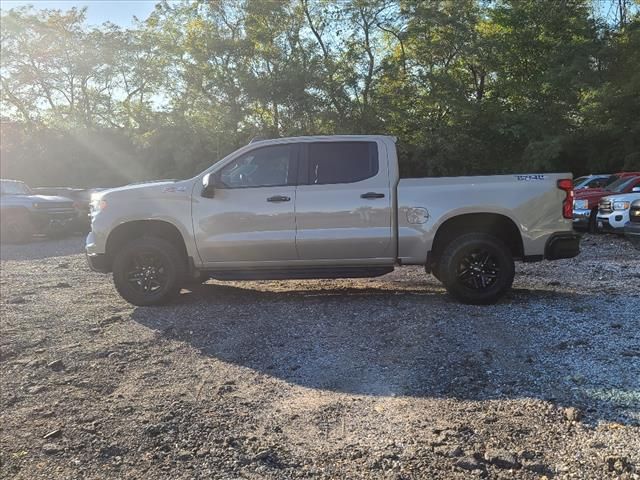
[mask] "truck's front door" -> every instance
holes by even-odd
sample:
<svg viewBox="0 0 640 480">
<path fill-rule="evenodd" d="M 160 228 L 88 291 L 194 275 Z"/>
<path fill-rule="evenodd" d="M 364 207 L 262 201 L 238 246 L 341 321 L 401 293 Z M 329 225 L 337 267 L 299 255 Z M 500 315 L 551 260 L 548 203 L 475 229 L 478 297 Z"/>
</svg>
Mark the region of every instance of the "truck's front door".
<svg viewBox="0 0 640 480">
<path fill-rule="evenodd" d="M 377 141 L 320 141 L 303 144 L 300 180 L 296 197 L 296 246 L 300 260 L 335 260 L 390 259 L 394 257 L 392 237 L 392 188 L 390 184 L 385 147 Z"/>
<path fill-rule="evenodd" d="M 287 261 L 296 259 L 295 236 L 295 202 L 299 147 L 295 143 L 258 147 L 234 159 L 217 172 L 217 184 L 212 198 L 198 197 L 198 191 L 194 192 L 193 217 L 195 236 L 199 254 L 204 264 L 234 263 L 243 262 L 244 266 L 249 267 L 259 262 Z"/>
</svg>

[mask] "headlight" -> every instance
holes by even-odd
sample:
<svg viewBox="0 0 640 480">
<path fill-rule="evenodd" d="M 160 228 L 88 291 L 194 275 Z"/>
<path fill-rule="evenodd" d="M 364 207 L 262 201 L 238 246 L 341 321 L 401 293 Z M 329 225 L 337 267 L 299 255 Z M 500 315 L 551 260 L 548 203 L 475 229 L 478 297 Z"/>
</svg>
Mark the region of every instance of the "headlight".
<svg viewBox="0 0 640 480">
<path fill-rule="evenodd" d="M 101 199 L 92 199 L 91 203 L 90 204 L 90 212 L 91 216 L 95 215 L 106 208 L 106 201 L 105 201 Z"/>
<path fill-rule="evenodd" d="M 588 209 L 588 200 L 574 200 L 574 204 L 573 205 L 574 209 Z"/>
<path fill-rule="evenodd" d="M 616 210 L 626 210 L 629 208 L 630 204 L 630 202 L 628 201 L 617 201 L 613 203 L 613 209 Z"/>
</svg>

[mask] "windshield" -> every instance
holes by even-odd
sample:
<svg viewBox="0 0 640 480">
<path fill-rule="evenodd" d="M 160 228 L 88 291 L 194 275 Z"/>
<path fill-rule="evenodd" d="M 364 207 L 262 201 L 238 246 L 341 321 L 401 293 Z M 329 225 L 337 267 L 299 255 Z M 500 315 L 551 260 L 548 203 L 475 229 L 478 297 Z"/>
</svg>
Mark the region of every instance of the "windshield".
<svg viewBox="0 0 640 480">
<path fill-rule="evenodd" d="M 635 177 L 623 177 L 610 184 L 606 188 L 606 190 L 618 193 L 623 192 L 627 186 L 629 184 L 635 180 Z"/>
<path fill-rule="evenodd" d="M 587 180 L 588 177 L 583 177 L 585 176 L 574 179 L 573 183 L 574 187 L 577 186 L 586 180 Z"/>
<path fill-rule="evenodd" d="M 31 195 L 32 193 L 30 189 L 26 184 L 22 182 L 8 181 L 2 181 L 0 184 L 0 193 L 4 195 Z"/>
</svg>

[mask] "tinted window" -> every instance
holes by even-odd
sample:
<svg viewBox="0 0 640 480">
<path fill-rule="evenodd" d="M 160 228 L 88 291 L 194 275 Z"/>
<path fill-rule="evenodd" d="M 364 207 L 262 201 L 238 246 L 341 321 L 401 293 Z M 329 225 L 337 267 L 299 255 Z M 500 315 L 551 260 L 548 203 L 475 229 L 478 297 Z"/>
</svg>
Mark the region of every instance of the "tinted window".
<svg viewBox="0 0 640 480">
<path fill-rule="evenodd" d="M 225 186 L 233 188 L 272 186 L 281 186 L 290 184 L 292 177 L 290 173 L 294 148 L 289 145 L 277 145 L 256 149 L 234 160 L 222 169 L 220 179 Z"/>
<path fill-rule="evenodd" d="M 0 184 L 0 193 L 7 195 L 28 195 L 32 194 L 31 190 L 27 185 L 22 182 L 2 181 Z"/>
<path fill-rule="evenodd" d="M 623 192 L 629 187 L 635 184 L 640 178 L 640 177 L 623 177 L 608 186 L 606 190 L 613 191 L 619 193 Z"/>
<path fill-rule="evenodd" d="M 596 179 L 592 179 L 587 182 L 585 182 L 584 186 L 591 188 L 600 188 L 606 185 L 606 179 L 598 178 L 594 178 Z"/>
<path fill-rule="evenodd" d="M 574 179 L 573 182 L 574 187 L 580 184 L 586 180 L 588 178 L 586 177 L 581 177 Z"/>
<path fill-rule="evenodd" d="M 309 184 L 333 184 L 358 182 L 376 175 L 378 171 L 378 157 L 377 144 L 373 142 L 320 142 L 308 144 L 308 160 Z"/>
</svg>

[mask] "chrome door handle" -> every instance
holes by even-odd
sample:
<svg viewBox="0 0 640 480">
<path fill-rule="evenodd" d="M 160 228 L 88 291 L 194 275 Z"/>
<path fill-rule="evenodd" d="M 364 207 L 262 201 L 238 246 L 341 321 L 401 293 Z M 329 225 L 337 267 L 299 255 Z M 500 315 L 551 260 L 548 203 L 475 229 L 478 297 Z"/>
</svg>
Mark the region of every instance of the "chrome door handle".
<svg viewBox="0 0 640 480">
<path fill-rule="evenodd" d="M 269 202 L 287 202 L 291 200 L 288 196 L 287 196 L 278 195 L 267 198 L 268 203 Z"/>
<path fill-rule="evenodd" d="M 361 198 L 366 199 L 374 199 L 383 198 L 385 197 L 385 193 L 368 192 L 361 195 Z"/>
</svg>

